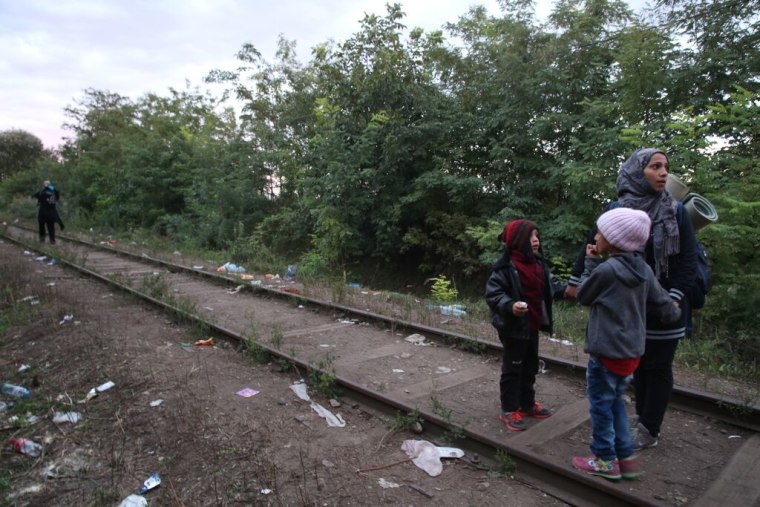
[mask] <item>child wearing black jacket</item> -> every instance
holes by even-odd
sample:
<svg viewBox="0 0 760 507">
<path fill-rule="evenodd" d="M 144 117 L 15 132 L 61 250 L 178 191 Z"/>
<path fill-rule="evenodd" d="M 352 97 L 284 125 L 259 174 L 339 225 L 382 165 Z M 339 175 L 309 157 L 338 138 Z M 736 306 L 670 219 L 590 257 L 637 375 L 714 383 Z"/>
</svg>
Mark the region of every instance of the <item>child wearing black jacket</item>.
<svg viewBox="0 0 760 507">
<path fill-rule="evenodd" d="M 500 395 L 501 411 L 499 419 L 509 431 L 521 431 L 527 428 L 523 418 L 527 416 L 542 419 L 550 416 L 552 412 L 535 400 L 535 381 L 538 370 L 538 334 L 540 330 L 551 333 L 552 321 L 552 299 L 564 297 L 565 284 L 554 281 L 542 253 L 538 228 L 532 221 L 520 219 L 508 223 L 500 237 L 505 247 L 504 255 L 494 266 L 486 285 L 485 297 L 492 314 L 492 325 L 496 328 L 503 347 L 502 368 L 500 380 Z"/>
</svg>

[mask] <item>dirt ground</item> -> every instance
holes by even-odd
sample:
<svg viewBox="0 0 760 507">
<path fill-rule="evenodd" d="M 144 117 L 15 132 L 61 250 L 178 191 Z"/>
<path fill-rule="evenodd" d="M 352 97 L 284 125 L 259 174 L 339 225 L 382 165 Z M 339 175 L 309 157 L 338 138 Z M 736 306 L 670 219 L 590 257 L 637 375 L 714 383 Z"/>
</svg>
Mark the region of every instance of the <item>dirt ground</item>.
<svg viewBox="0 0 760 507">
<path fill-rule="evenodd" d="M 0 337 L 0 375 L 2 381 L 26 386 L 33 392 L 31 399 L 18 401 L 0 414 L 3 444 L 0 465 L 0 506 L 72 505 L 107 506 L 119 504 L 156 472 L 162 483 L 143 495 L 151 506 L 258 505 L 418 505 L 434 502 L 440 505 L 562 505 L 555 499 L 506 475 L 475 467 L 460 459 L 445 460 L 442 474 L 434 478 L 405 459 L 401 446 L 405 439 L 425 439 L 425 435 L 390 431 L 388 422 L 362 406 L 343 399 L 338 406 L 311 392 L 313 400 L 345 418 L 346 427 L 332 427 L 289 388 L 299 378 L 297 372 L 282 373 L 275 364 L 260 364 L 217 339 L 215 347 L 186 346 L 208 336 L 99 283 L 37 260 L 7 242 L 0 242 L 0 289 L 4 331 Z M 29 438 L 45 446 L 39 459 L 16 453 L 6 441 L 13 436 Z M 83 417 L 76 424 L 52 422 L 55 412 L 77 412 Z M 88 391 L 111 380 L 115 386 L 86 401 Z M 235 394 L 247 388 L 258 392 L 249 398 Z"/>
</svg>

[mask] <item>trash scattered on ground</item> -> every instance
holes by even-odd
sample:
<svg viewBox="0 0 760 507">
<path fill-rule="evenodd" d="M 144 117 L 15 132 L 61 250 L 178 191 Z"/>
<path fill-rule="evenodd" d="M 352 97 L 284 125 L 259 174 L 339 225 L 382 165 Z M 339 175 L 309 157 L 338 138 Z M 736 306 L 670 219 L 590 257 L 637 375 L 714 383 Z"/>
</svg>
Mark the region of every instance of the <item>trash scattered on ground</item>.
<svg viewBox="0 0 760 507">
<path fill-rule="evenodd" d="M 196 346 L 212 346 L 214 345 L 214 341 L 213 336 L 209 338 L 204 340 L 198 340 L 194 342 L 195 347 Z"/>
<path fill-rule="evenodd" d="M 35 257 L 35 261 L 41 262 L 46 260 L 47 258 L 47 256 L 43 256 L 45 255 L 41 256 Z"/>
<path fill-rule="evenodd" d="M 49 287 L 54 287 L 56 285 L 55 282 L 50 282 L 46 285 Z"/>
<path fill-rule="evenodd" d="M 32 394 L 30 390 L 22 386 L 19 386 L 14 384 L 4 383 L 1 389 L 3 395 L 10 396 L 17 398 L 30 398 Z"/>
<path fill-rule="evenodd" d="M 203 270 L 204 268 L 204 266 L 202 265 L 193 265 L 192 268 L 196 270 Z"/>
<path fill-rule="evenodd" d="M 48 263 L 47 261 L 47 265 L 56 265 L 57 263 L 56 259 L 55 258 L 51 258 L 51 259 Z"/>
<path fill-rule="evenodd" d="M 245 268 L 242 267 L 230 262 L 229 261 L 216 269 L 217 272 L 242 273 L 245 273 Z"/>
<path fill-rule="evenodd" d="M 240 292 L 245 286 L 246 285 L 238 285 L 236 288 L 228 290 L 227 292 L 230 294 L 236 294 Z"/>
<path fill-rule="evenodd" d="M 402 369 L 393 369 L 392 372 L 395 373 L 404 373 L 404 370 Z"/>
<path fill-rule="evenodd" d="M 262 281 L 260 280 L 252 280 L 251 283 L 251 285 L 256 286 L 260 286 L 262 285 Z"/>
<path fill-rule="evenodd" d="M 729 434 L 728 439 L 740 439 L 743 437 L 740 435 L 730 435 Z"/>
<path fill-rule="evenodd" d="M 549 370 L 545 368 L 545 362 L 543 359 L 539 359 L 538 369 L 538 373 L 543 374 L 548 373 Z"/>
<path fill-rule="evenodd" d="M 236 395 L 240 396 L 241 397 L 248 398 L 253 396 L 259 393 L 259 391 L 254 389 L 249 388 L 245 388 L 237 392 Z"/>
<path fill-rule="evenodd" d="M 297 268 L 296 265 L 289 265 L 287 268 L 284 278 L 287 281 L 291 281 L 295 280 L 296 276 L 296 272 Z"/>
<path fill-rule="evenodd" d="M 450 368 L 442 366 L 438 366 L 436 369 L 436 373 L 445 374 L 445 373 L 449 373 L 453 370 Z"/>
<path fill-rule="evenodd" d="M 442 465 L 441 458 L 460 458 L 464 456 L 464 452 L 460 449 L 451 447 L 438 447 L 430 442 L 423 440 L 405 440 L 402 444 L 401 448 L 413 462 L 417 466 L 426 472 L 431 476 L 438 476 L 442 471 Z"/>
<path fill-rule="evenodd" d="M 39 444 L 31 440 L 24 438 L 10 437 L 9 442 L 13 447 L 16 452 L 33 457 L 37 457 L 41 455 L 44 448 Z"/>
<path fill-rule="evenodd" d="M 432 344 L 426 341 L 426 338 L 422 335 L 416 333 L 405 337 L 405 341 L 409 342 L 415 345 L 422 346 L 429 346 Z"/>
<path fill-rule="evenodd" d="M 18 370 L 19 373 L 22 373 L 30 369 L 31 367 L 30 365 L 26 364 L 21 364 Z"/>
<path fill-rule="evenodd" d="M 555 338 L 551 337 L 550 336 L 549 341 L 557 343 L 561 343 L 562 345 L 569 346 L 570 346 L 574 344 L 570 341 L 568 340 L 562 340 Z"/>
<path fill-rule="evenodd" d="M 149 407 L 156 407 L 160 406 L 163 402 L 165 400 L 161 399 L 156 399 L 158 400 L 151 401 L 149 405 L 151 406 Z"/>
<path fill-rule="evenodd" d="M 248 281 L 255 279 L 255 275 L 249 274 L 242 274 L 240 277 L 241 280 Z"/>
<path fill-rule="evenodd" d="M 29 302 L 31 306 L 32 305 L 37 305 L 39 304 L 39 300 L 37 296 L 27 296 L 17 301 L 22 302 Z"/>
<path fill-rule="evenodd" d="M 278 274 L 269 274 L 269 273 L 265 275 L 265 279 L 275 281 L 280 280 L 280 275 Z"/>
<path fill-rule="evenodd" d="M 96 387 L 91 389 L 83 400 L 79 400 L 78 403 L 84 403 L 97 396 L 101 392 L 103 392 L 115 386 L 115 383 L 111 381 L 108 381 Z"/>
<path fill-rule="evenodd" d="M 458 304 L 451 305 L 440 305 L 439 307 L 441 314 L 446 315 L 461 317 L 467 315 L 466 310 L 464 305 Z"/>
<path fill-rule="evenodd" d="M 77 412 L 55 412 L 52 419 L 54 423 L 60 424 L 61 423 L 68 423 L 75 424 L 79 422 L 82 418 L 82 414 Z"/>
<path fill-rule="evenodd" d="M 74 318 L 73 314 L 68 314 L 64 316 L 60 322 L 59 320 L 59 325 L 62 325 L 66 323 L 66 322 L 70 322 L 74 320 Z"/>
<path fill-rule="evenodd" d="M 307 385 L 301 382 L 290 385 L 290 389 L 301 399 L 311 403 L 311 408 L 321 417 L 327 421 L 328 426 L 335 427 L 343 427 L 347 425 L 340 414 L 335 415 L 323 406 L 311 400 L 307 392 Z"/>
<path fill-rule="evenodd" d="M 293 288 L 284 287 L 282 290 L 284 292 L 290 293 L 298 295 L 303 295 L 303 292 L 297 289 Z"/>
<path fill-rule="evenodd" d="M 135 494 L 131 494 L 120 503 L 118 507 L 147 507 L 148 503 L 146 499 L 142 496 Z"/>
<path fill-rule="evenodd" d="M 143 485 L 139 488 L 138 494 L 142 495 L 148 491 L 160 485 L 161 480 L 157 472 L 154 472 L 149 478 L 144 481 Z"/>
<path fill-rule="evenodd" d="M 347 319 L 339 319 L 337 320 L 339 323 L 346 324 L 355 324 L 356 322 L 355 320 Z"/>
<path fill-rule="evenodd" d="M 9 406 L 8 404 L 3 401 L 0 401 L 0 413 L 1 413 L 6 410 Z"/>
<path fill-rule="evenodd" d="M 383 478 L 378 478 L 378 483 L 381 487 L 385 489 L 392 488 L 398 488 L 401 486 L 397 483 L 388 481 Z"/>
<path fill-rule="evenodd" d="M 263 488 L 265 489 L 261 489 L 261 493 L 264 495 L 268 495 L 272 493 L 274 491 L 268 488 Z"/>
</svg>

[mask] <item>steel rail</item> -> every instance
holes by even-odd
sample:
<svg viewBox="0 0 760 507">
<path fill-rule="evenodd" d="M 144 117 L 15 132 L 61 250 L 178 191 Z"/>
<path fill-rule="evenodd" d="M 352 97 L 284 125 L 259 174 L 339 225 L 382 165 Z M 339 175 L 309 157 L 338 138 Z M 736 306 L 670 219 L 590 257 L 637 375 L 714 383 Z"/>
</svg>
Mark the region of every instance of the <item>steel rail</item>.
<svg viewBox="0 0 760 507">
<path fill-rule="evenodd" d="M 548 494 L 572 505 L 639 506 L 657 506 L 662 505 L 647 497 L 628 491 L 621 485 L 595 478 L 528 451 L 523 447 L 499 441 L 484 433 L 460 427 L 431 411 L 412 406 L 398 399 L 374 390 L 342 376 L 327 372 L 298 358 L 258 341 L 256 345 L 272 356 L 282 359 L 301 369 L 308 372 L 328 373 L 334 377 L 336 384 L 350 392 L 349 398 L 392 416 L 394 412 L 417 413 L 426 424 L 426 431 L 434 435 L 440 435 L 452 430 L 459 430 L 465 439 L 457 442 L 458 446 L 480 456 L 489 463 L 498 463 L 498 452 L 507 453 L 514 461 L 520 478 L 537 487 Z M 59 259 L 59 263 L 191 322 L 197 323 L 240 344 L 247 343 L 246 338 L 233 330 L 206 320 L 202 317 L 143 293 L 129 286 L 66 259 Z M 15 238 L 4 235 L 8 240 L 27 249 L 44 251 Z"/>
<path fill-rule="evenodd" d="M 244 284 L 245 289 L 256 293 L 308 303 L 327 310 L 341 312 L 395 328 L 416 332 L 445 341 L 453 341 L 459 344 L 469 344 L 464 350 L 480 350 L 495 354 L 501 355 L 503 348 L 501 343 L 486 340 L 409 321 L 314 298 L 309 296 L 268 287 Z M 675 384 L 671 397 L 671 405 L 681 410 L 718 419 L 742 428 L 760 432 L 760 406 L 758 402 L 742 400 L 733 397 L 681 386 Z M 149 262 L 173 272 L 181 271 L 210 279 L 222 284 L 240 284 L 241 280 L 230 276 L 196 269 L 143 254 L 139 255 L 124 249 L 92 243 L 78 238 L 58 235 L 63 239 L 90 247 Z M 580 362 L 568 360 L 540 353 L 540 357 L 547 365 L 552 365 L 585 379 L 586 365 Z M 15 224 L 8 225 L 31 232 L 37 232 L 28 227 Z M 27 248 L 35 248 L 27 244 Z"/>
</svg>

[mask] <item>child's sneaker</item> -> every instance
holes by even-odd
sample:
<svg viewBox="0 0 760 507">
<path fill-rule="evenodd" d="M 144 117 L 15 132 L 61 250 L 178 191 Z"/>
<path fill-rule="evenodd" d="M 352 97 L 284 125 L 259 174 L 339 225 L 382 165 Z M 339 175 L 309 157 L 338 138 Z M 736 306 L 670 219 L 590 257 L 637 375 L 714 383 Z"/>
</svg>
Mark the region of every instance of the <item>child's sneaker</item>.
<svg viewBox="0 0 760 507">
<path fill-rule="evenodd" d="M 619 466 L 622 477 L 626 479 L 632 479 L 637 477 L 641 475 L 642 473 L 640 469 L 638 456 L 634 455 L 619 460 Z"/>
<path fill-rule="evenodd" d="M 658 438 L 651 435 L 648 429 L 639 422 L 638 422 L 631 432 L 634 450 L 640 450 L 657 446 L 658 442 Z"/>
<path fill-rule="evenodd" d="M 513 412 L 503 412 L 499 415 L 499 419 L 509 431 L 522 431 L 528 428 L 527 427 L 519 411 L 515 411 Z"/>
<path fill-rule="evenodd" d="M 533 417 L 539 419 L 544 419 L 550 417 L 553 413 L 548 409 L 544 408 L 539 402 L 535 402 L 531 410 L 527 410 L 519 409 L 518 411 L 522 417 Z"/>
<path fill-rule="evenodd" d="M 609 461 L 603 460 L 594 456 L 587 457 L 574 457 L 572 460 L 572 465 L 577 469 L 588 474 L 603 477 L 608 479 L 617 480 L 621 478 L 621 472 L 619 463 L 617 459 Z"/>
</svg>

